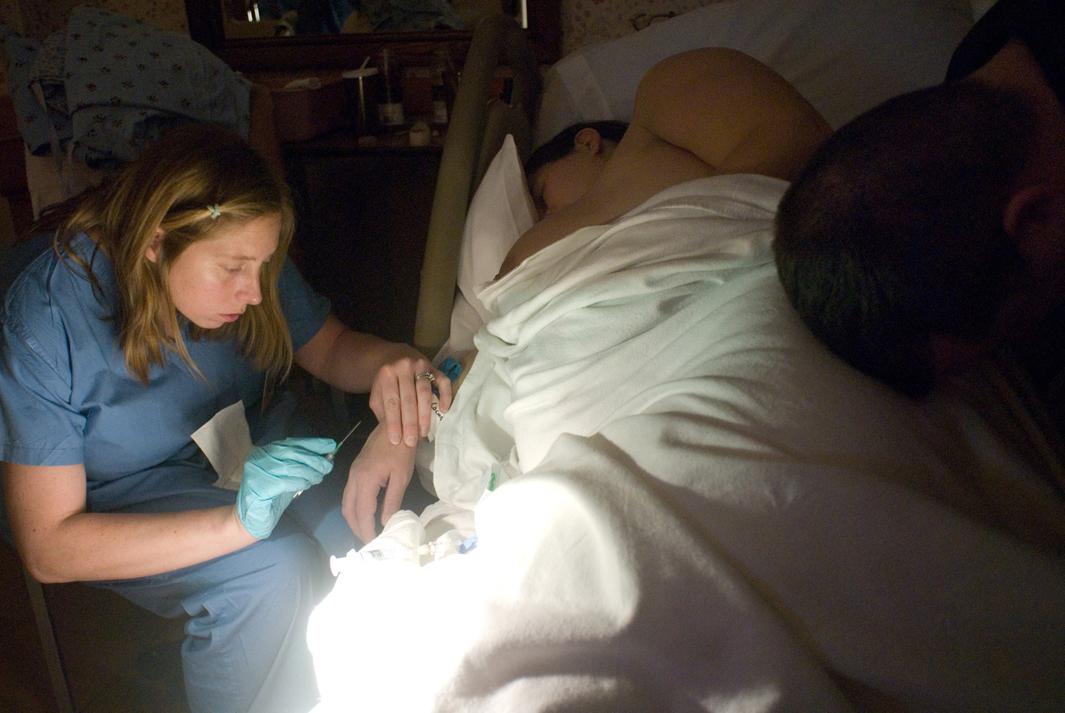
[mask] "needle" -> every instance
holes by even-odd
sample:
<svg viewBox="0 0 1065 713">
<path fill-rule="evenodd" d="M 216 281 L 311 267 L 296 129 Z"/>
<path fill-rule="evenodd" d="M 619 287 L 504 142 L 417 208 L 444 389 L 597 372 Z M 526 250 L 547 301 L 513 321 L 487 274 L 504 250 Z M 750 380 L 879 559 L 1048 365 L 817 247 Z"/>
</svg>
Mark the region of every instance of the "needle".
<svg viewBox="0 0 1065 713">
<path fill-rule="evenodd" d="M 361 425 L 362 421 L 361 420 L 356 423 L 346 435 L 338 442 L 336 447 L 333 452 L 327 455 L 326 460 L 333 461 L 336 454 L 344 443 Z"/>
<path fill-rule="evenodd" d="M 360 420 L 350 430 L 337 444 L 336 448 L 330 453 L 325 456 L 327 461 L 332 462 L 343 444 L 361 425 L 362 421 Z M 305 491 L 301 490 L 294 494 L 293 499 L 297 498 Z"/>
</svg>

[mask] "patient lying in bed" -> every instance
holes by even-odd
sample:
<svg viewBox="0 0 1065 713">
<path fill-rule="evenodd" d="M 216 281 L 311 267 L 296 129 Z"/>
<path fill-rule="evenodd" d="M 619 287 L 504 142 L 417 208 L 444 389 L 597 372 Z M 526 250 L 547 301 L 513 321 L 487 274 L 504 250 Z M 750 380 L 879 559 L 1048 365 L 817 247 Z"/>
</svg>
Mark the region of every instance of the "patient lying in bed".
<svg viewBox="0 0 1065 713">
<path fill-rule="evenodd" d="M 435 437 L 432 480 L 441 502 L 422 513 L 392 516 L 381 536 L 339 562 L 337 586 L 312 617 L 309 636 L 325 713 L 334 710 L 989 710 L 1053 710 L 1065 697 L 1061 644 L 1065 623 L 1065 578 L 1059 556 L 1065 513 L 1043 474 L 1061 471 L 1045 439 L 1002 379 L 951 383 L 924 403 L 904 398 L 835 360 L 804 328 L 780 289 L 769 248 L 776 207 L 790 176 L 825 130 L 817 116 L 776 77 L 736 52 L 705 51 L 668 60 L 650 73 L 674 90 L 643 84 L 637 101 L 667 110 L 670 101 L 699 101 L 706 116 L 656 124 L 638 109 L 634 125 L 617 146 L 578 147 L 564 176 L 591 179 L 556 202 L 557 176 L 533 176 L 546 216 L 513 250 L 498 280 L 478 295 L 493 316 L 474 340 L 479 352 Z M 385 516 L 410 478 L 412 453 L 373 435 L 352 471 L 358 524 L 371 527 L 378 487 L 387 486 Z M 682 147 L 685 125 L 701 140 Z"/>
<path fill-rule="evenodd" d="M 642 80 L 636 97 L 633 119 L 620 141 L 607 139 L 591 128 L 577 132 L 571 153 L 538 169 L 529 178 L 530 189 L 542 212 L 542 219 L 518 240 L 504 260 L 498 276 L 505 275 L 530 256 L 583 227 L 608 224 L 666 188 L 694 179 L 711 176 L 749 173 L 790 180 L 830 129 L 814 108 L 777 74 L 740 51 L 709 47 L 676 55 L 655 65 Z M 355 532 L 366 541 L 372 538 L 379 489 L 386 489 L 381 516 L 383 522 L 399 506 L 414 459 L 409 449 L 386 448 L 372 436 L 364 456 L 353 463 L 343 509 Z M 655 250 L 668 251 L 673 248 L 664 240 Z"/>
</svg>

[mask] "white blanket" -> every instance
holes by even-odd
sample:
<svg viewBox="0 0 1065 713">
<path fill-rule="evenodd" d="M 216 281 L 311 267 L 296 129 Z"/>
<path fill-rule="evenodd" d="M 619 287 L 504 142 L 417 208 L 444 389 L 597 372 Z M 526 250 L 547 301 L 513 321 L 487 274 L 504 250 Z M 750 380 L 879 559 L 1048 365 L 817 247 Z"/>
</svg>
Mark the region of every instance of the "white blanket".
<svg viewBox="0 0 1065 713">
<path fill-rule="evenodd" d="M 309 637 L 323 698 L 321 712 L 360 710 L 435 711 L 635 711 L 1058 710 L 1065 698 L 1065 569 L 1061 557 L 1065 511 L 1048 478 L 1060 477 L 1047 446 L 1005 389 L 959 383 L 926 402 L 910 402 L 847 368 L 810 338 L 782 296 L 768 252 L 772 215 L 784 185 L 772 179 L 744 176 L 700 180 L 672 188 L 612 227 L 586 228 L 538 254 L 482 295 L 497 316 L 476 339 L 481 352 L 438 436 L 435 483 L 452 510 L 473 509 L 477 548 L 457 555 L 458 538 L 425 534 L 412 514 L 398 516 L 375 543 L 341 561 L 337 586 L 312 617 Z"/>
<path fill-rule="evenodd" d="M 441 499 L 471 509 L 481 496 L 483 475 L 495 467 L 497 476 L 533 469 L 561 433 L 593 434 L 609 421 L 655 408 L 655 402 L 679 389 L 688 392 L 692 361 L 717 340 L 706 318 L 735 295 L 729 282 L 754 267 L 770 263 L 769 247 L 774 210 L 786 183 L 759 175 L 689 182 L 661 193 L 611 226 L 589 227 L 537 253 L 517 270 L 479 293 L 480 300 L 494 316 L 475 338 L 478 356 L 462 387 L 464 392 L 435 440 L 434 487 Z"/>
</svg>

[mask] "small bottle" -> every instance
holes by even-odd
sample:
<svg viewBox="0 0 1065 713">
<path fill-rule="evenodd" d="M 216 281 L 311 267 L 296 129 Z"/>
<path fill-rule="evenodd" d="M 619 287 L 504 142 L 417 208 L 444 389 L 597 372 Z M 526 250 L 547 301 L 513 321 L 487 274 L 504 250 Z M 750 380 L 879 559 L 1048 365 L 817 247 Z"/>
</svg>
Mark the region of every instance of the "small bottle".
<svg viewBox="0 0 1065 713">
<path fill-rule="evenodd" d="M 385 47 L 382 53 L 382 90 L 381 99 L 378 105 L 378 116 L 380 126 L 386 131 L 394 131 L 401 127 L 405 121 L 403 102 L 402 79 L 401 68 L 389 48 Z"/>
<path fill-rule="evenodd" d="M 448 124 L 452 99 L 450 95 L 447 78 L 451 68 L 450 58 L 446 49 L 441 47 L 436 49 L 434 53 L 431 74 L 432 124 L 442 126 Z"/>
</svg>

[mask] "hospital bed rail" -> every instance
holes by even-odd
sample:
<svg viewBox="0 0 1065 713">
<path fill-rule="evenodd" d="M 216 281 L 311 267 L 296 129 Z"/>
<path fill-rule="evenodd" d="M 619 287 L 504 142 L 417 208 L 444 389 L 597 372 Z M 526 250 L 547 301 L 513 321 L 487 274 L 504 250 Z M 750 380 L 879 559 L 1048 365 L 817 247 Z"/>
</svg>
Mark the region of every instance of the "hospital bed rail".
<svg viewBox="0 0 1065 713">
<path fill-rule="evenodd" d="M 486 169 L 508 133 L 512 134 L 523 160 L 531 149 L 532 124 L 540 94 L 540 71 L 534 54 L 523 31 L 513 18 L 500 14 L 486 17 L 475 28 L 459 82 L 436 183 L 422 266 L 413 345 L 431 358 L 447 340 L 456 288 L 461 244 L 469 203 Z M 508 67 L 513 75 L 508 97 L 495 97 L 497 68 Z"/>
</svg>

